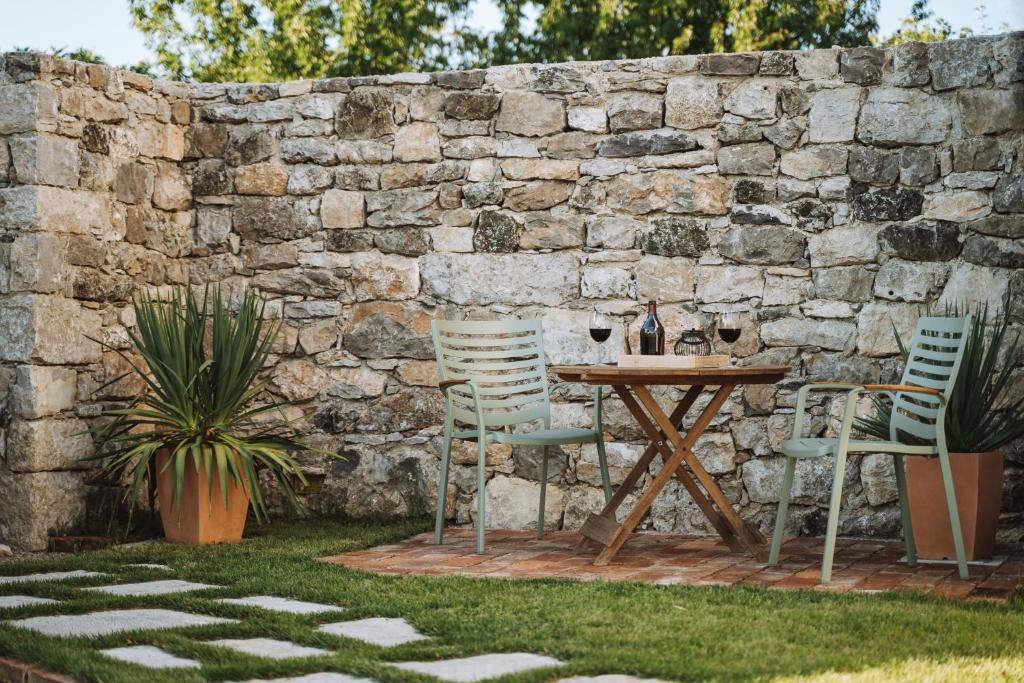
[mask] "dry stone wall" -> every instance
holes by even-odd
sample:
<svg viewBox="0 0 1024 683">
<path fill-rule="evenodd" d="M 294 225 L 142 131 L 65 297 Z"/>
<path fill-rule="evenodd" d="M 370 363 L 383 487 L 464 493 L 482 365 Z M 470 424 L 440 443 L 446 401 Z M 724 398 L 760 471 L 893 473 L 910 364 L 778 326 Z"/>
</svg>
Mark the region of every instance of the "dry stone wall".
<svg viewBox="0 0 1024 683">
<path fill-rule="evenodd" d="M 218 282 L 259 287 L 283 321 L 273 391 L 297 403 L 317 441 L 346 459 L 308 464 L 325 476 L 322 492 L 303 498 L 310 510 L 326 514 L 410 514 L 434 507 L 443 411 L 428 333 L 431 318 L 542 318 L 549 363 L 611 362 L 638 328 L 641 302 L 655 298 L 672 342 L 685 327 L 712 329 L 717 312 L 744 310 L 751 319 L 736 345 L 716 344 L 744 363 L 779 363 L 793 368 L 781 386 L 738 389 L 696 451 L 743 514 L 767 530 L 774 515 L 783 464 L 777 449 L 791 429 L 796 388 L 809 379 L 891 381 L 900 375 L 891 325 L 906 335 L 925 306 L 955 301 L 1000 303 L 1007 291 L 1018 291 L 1015 323 L 1024 321 L 1024 33 L 902 47 L 674 57 L 271 84 L 178 84 L 42 57 L 7 56 L 0 95 L 0 215 L 7 264 L 0 297 L 6 456 L 0 486 L 12 491 L 39 476 L 36 498 L 0 515 L 0 533 L 18 542 L 67 525 L 81 512 L 82 480 L 57 425 L 84 420 L 138 388 L 92 390 L 120 370 L 118 358 L 80 339 L 84 334 L 125 345 L 126 299 L 135 286 Z M 488 457 L 488 526 L 525 527 L 535 524 L 539 450 L 492 445 Z M 849 467 L 841 532 L 892 537 L 900 531 L 891 462 L 869 455 Z M 587 446 L 554 453 L 546 524 L 574 529 L 602 500 L 596 454 Z M 830 463 L 807 463 L 798 466 L 792 532 L 821 533 L 831 478 Z M 605 425 L 614 482 L 642 453 L 642 437 L 617 399 L 607 402 Z M 646 527 L 688 533 L 712 533 L 686 492 L 671 485 L 653 508 Z M 476 494 L 474 450 L 457 446 L 447 517 L 470 522 Z M 1013 447 L 1006 468 L 1003 539 L 1020 538 L 1024 503 L 1024 453 Z M 554 407 L 555 425 L 588 425 L 588 392 L 572 388 Z M 603 347 L 588 339 L 587 318 L 596 307 L 621 322 Z M 834 434 L 841 408 L 825 399 L 812 409 L 815 433 Z M 33 425 L 37 446 L 46 438 L 46 458 L 30 458 L 23 425 Z M 58 397 L 40 372 L 75 385 Z M 59 488 L 67 501 L 36 508 Z M 28 139 L 45 163 L 25 161 Z M 34 249 L 40 238 L 60 245 L 55 252 Z M 31 401 L 54 404 L 40 413 Z"/>
</svg>

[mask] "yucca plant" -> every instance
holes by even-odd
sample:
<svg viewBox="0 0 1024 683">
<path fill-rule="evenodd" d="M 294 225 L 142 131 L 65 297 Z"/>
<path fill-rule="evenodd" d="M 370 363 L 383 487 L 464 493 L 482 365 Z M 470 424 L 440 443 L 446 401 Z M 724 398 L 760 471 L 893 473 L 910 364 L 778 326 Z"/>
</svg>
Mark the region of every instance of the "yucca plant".
<svg viewBox="0 0 1024 683">
<path fill-rule="evenodd" d="M 250 496 L 250 505 L 258 520 L 266 519 L 266 510 L 258 473 L 261 468 L 273 473 L 290 502 L 296 502 L 292 481 L 306 482 L 295 454 L 307 449 L 281 411 L 283 404 L 265 392 L 270 380 L 263 372 L 281 323 L 264 319 L 265 302 L 251 290 L 246 290 L 236 313 L 230 310 L 219 288 L 204 290 L 201 301 L 192 288 L 178 288 L 168 300 L 160 301 L 143 292 L 133 299 L 138 331 L 127 331 L 142 364 L 121 350 L 110 348 L 124 357 L 148 389 L 125 407 L 104 412 L 109 419 L 91 430 L 100 448 L 91 459 L 104 461 L 104 474 L 131 482 L 126 493 L 133 505 L 145 481 L 154 477 L 158 451 L 170 454 L 160 473 L 171 471 L 174 497 L 170 504 L 180 506 L 187 467 L 204 472 L 210 484 L 209 496 L 214 496 L 212 473 L 217 472 L 225 509 L 228 504 L 228 481 L 243 486 Z"/>
<path fill-rule="evenodd" d="M 1024 398 L 1011 402 L 1008 398 L 1014 370 L 1021 360 L 1020 334 L 1010 335 L 1009 315 L 999 315 L 990 328 L 990 312 L 987 304 L 975 310 L 960 369 L 945 415 L 945 430 L 949 452 L 980 453 L 995 451 L 1024 436 Z M 879 396 L 874 396 L 874 414 L 856 420 L 856 427 L 865 434 L 888 440 L 890 433 L 891 406 Z M 949 304 L 944 312 L 946 316 L 959 317 L 965 315 L 966 308 Z M 908 352 L 894 325 L 893 330 L 902 358 L 906 361 Z M 1012 310 L 1011 301 L 1007 298 L 1003 310 Z"/>
</svg>

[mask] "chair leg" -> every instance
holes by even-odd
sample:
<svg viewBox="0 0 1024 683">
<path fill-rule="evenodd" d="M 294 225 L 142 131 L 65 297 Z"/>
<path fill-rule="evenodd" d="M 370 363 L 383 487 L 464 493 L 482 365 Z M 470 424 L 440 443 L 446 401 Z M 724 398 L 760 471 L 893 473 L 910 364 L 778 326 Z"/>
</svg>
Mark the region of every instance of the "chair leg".
<svg viewBox="0 0 1024 683">
<path fill-rule="evenodd" d="M 542 452 L 542 458 L 540 472 L 540 484 L 539 507 L 536 536 L 537 540 L 542 540 L 544 535 L 545 505 L 548 470 L 548 464 L 549 446 L 544 446 Z"/>
<path fill-rule="evenodd" d="M 782 486 L 780 491 L 778 509 L 769 558 L 768 566 L 777 566 L 782 543 L 795 469 L 796 459 L 787 457 L 786 461 Z"/>
<path fill-rule="evenodd" d="M 606 505 L 612 499 L 612 490 L 608 470 L 606 452 L 602 434 L 598 430 L 596 441 L 596 448 L 599 461 L 599 465 L 606 502 Z"/>
<path fill-rule="evenodd" d="M 965 552 L 954 487 L 948 453 L 940 452 L 939 457 L 946 497 L 959 573 L 960 579 L 969 579 L 969 574 L 965 557 Z"/>
<path fill-rule="evenodd" d="M 486 481 L 485 464 L 486 459 L 485 454 L 486 444 L 484 438 L 478 438 L 478 445 L 477 497 L 478 501 L 476 536 L 477 534 L 477 554 L 485 554 L 485 546 L 486 510 L 485 501 L 485 485 Z"/>
<path fill-rule="evenodd" d="M 914 539 L 912 522 L 909 509 L 904 455 L 894 455 L 893 460 L 896 481 L 900 505 L 907 559 L 908 566 L 913 567 L 917 565 L 916 545 Z"/>
<path fill-rule="evenodd" d="M 834 477 L 831 494 L 825 546 L 823 557 L 821 573 L 821 584 L 827 584 L 830 580 L 836 541 L 841 500 L 845 472 L 846 456 L 845 449 L 841 448 L 835 460 L 835 466 Z"/>
<path fill-rule="evenodd" d="M 434 541 L 435 545 L 441 545 L 443 538 L 443 531 L 445 520 L 445 514 L 448 472 L 452 439 L 451 438 L 451 426 L 446 422 L 443 442 L 438 486 L 437 507 L 435 525 Z"/>
</svg>

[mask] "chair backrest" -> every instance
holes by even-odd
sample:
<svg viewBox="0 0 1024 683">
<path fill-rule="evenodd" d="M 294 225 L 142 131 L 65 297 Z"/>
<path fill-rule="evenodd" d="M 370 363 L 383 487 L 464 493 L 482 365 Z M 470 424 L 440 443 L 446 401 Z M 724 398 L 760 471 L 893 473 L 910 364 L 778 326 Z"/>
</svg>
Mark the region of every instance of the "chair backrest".
<svg viewBox="0 0 1024 683">
<path fill-rule="evenodd" d="M 433 320 L 431 326 L 439 373 L 441 380 L 473 379 L 483 410 L 483 422 L 486 427 L 502 427 L 543 419 L 547 425 L 550 420 L 549 393 L 541 333 L 540 320 L 462 321 Z M 476 426 L 477 420 L 469 387 L 456 385 L 449 390 L 451 414 L 456 422 Z"/>
<path fill-rule="evenodd" d="M 954 387 L 971 327 L 971 316 L 958 318 L 946 317 L 923 317 L 919 319 L 909 348 L 901 384 L 939 390 L 948 401 Z M 890 426 L 890 439 L 906 441 L 905 437 L 900 439 L 901 433 L 917 439 L 932 442 L 936 441 L 939 401 L 937 397 L 919 393 L 899 392 L 895 395 Z"/>
</svg>

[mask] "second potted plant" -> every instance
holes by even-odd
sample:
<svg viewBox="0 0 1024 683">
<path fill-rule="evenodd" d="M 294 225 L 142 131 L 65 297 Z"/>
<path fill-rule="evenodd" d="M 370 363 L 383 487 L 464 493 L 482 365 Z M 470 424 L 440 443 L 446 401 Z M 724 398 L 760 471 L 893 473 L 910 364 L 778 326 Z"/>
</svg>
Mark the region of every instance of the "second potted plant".
<svg viewBox="0 0 1024 683">
<path fill-rule="evenodd" d="M 1024 398 L 1013 400 L 1010 392 L 1016 368 L 1022 359 L 1019 335 L 1010 336 L 1009 319 L 1005 314 L 992 323 L 986 306 L 975 311 L 960 370 L 946 412 L 945 429 L 966 556 L 970 560 L 991 557 L 994 550 L 1003 486 L 1003 447 L 1024 436 Z M 919 557 L 926 559 L 951 559 L 955 556 L 950 522 L 937 458 L 907 457 L 906 462 L 908 499 L 914 540 Z M 874 415 L 857 421 L 857 429 L 871 436 L 889 440 L 891 406 L 880 397 L 876 397 Z M 901 354 L 906 358 L 906 350 L 894 328 Z M 945 314 L 958 317 L 962 314 L 952 306 Z M 1012 310 L 1007 300 L 1004 310 Z"/>
<path fill-rule="evenodd" d="M 155 479 L 161 518 L 167 540 L 182 543 L 210 543 L 240 541 L 250 506 L 259 520 L 267 514 L 258 471 L 270 471 L 290 501 L 294 502 L 293 482 L 306 482 L 295 454 L 308 448 L 280 416 L 281 404 L 265 393 L 269 380 L 261 377 L 280 325 L 264 319 L 264 302 L 253 292 L 246 290 L 236 311 L 232 313 L 218 288 L 203 294 L 201 300 L 192 289 L 177 290 L 164 302 L 143 294 L 133 300 L 138 328 L 128 334 L 144 366 L 118 350 L 148 387 L 126 407 L 105 412 L 110 419 L 92 430 L 100 450 L 92 459 L 103 460 L 105 473 L 129 481 L 127 494 L 134 502 L 147 479 Z"/>
</svg>

